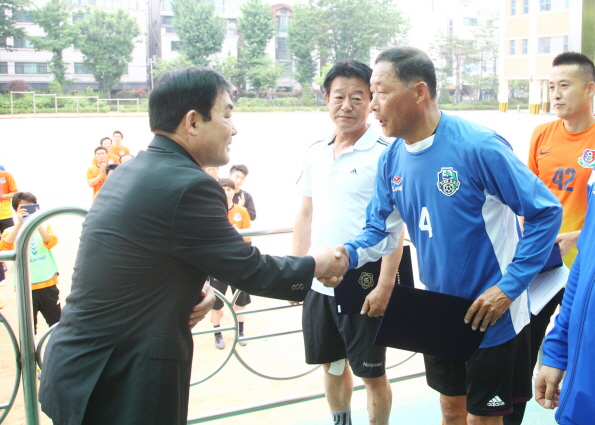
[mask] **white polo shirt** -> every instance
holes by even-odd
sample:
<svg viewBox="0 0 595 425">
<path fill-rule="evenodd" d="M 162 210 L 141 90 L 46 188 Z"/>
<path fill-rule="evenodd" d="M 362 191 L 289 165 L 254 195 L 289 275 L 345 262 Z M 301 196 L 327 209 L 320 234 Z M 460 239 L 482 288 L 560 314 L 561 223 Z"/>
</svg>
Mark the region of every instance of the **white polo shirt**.
<svg viewBox="0 0 595 425">
<path fill-rule="evenodd" d="M 352 146 L 345 150 L 335 159 L 333 152 L 334 131 L 329 137 L 310 146 L 306 154 L 304 168 L 297 183 L 302 195 L 312 198 L 313 210 L 310 253 L 316 252 L 321 245 L 329 245 L 333 248 L 357 236 L 365 226 L 366 208 L 373 194 L 379 157 L 389 143 L 375 127 L 370 126 L 364 135 Z M 399 236 L 392 234 L 378 246 L 378 251 L 384 251 L 389 246 L 396 250 Z M 327 288 L 314 278 L 312 289 L 325 295 L 334 296 L 334 288 Z"/>
</svg>

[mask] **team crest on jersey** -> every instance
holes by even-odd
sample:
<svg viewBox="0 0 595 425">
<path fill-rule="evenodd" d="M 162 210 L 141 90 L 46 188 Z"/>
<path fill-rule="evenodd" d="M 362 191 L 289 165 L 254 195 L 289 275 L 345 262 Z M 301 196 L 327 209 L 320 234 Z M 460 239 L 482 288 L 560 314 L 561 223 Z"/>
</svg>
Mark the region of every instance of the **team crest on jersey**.
<svg viewBox="0 0 595 425">
<path fill-rule="evenodd" d="M 585 149 L 582 156 L 578 158 L 578 162 L 582 167 L 587 168 L 594 168 L 595 166 L 595 151 L 594 151 L 590 149 Z"/>
<path fill-rule="evenodd" d="M 233 220 L 236 221 L 241 221 L 242 219 L 241 215 L 239 213 L 235 213 L 233 217 Z"/>
<path fill-rule="evenodd" d="M 460 186 L 460 182 L 458 178 L 458 172 L 451 167 L 443 167 L 440 172 L 437 173 L 438 177 L 437 187 L 441 192 L 447 196 L 452 196 L 459 190 Z"/>
<path fill-rule="evenodd" d="M 402 177 L 396 176 L 394 176 L 392 180 L 392 183 L 396 185 L 400 185 L 402 182 Z"/>
<path fill-rule="evenodd" d="M 5 184 L 6 182 L 7 181 L 3 178 L 0 178 L 0 182 L 1 184 Z"/>
<path fill-rule="evenodd" d="M 358 280 L 358 281 L 360 285 L 364 290 L 370 288 L 374 286 L 374 277 L 372 273 L 366 272 L 362 272 Z"/>
</svg>

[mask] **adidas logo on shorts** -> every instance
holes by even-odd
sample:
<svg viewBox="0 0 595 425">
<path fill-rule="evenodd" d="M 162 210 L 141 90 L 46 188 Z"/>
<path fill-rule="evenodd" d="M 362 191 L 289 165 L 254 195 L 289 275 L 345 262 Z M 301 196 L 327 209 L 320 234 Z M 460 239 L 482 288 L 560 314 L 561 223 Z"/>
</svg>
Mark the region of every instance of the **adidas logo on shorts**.
<svg viewBox="0 0 595 425">
<path fill-rule="evenodd" d="M 495 396 L 494 398 L 490 400 L 487 404 L 488 407 L 494 407 L 503 406 L 505 403 L 501 400 L 499 396 Z"/>
</svg>

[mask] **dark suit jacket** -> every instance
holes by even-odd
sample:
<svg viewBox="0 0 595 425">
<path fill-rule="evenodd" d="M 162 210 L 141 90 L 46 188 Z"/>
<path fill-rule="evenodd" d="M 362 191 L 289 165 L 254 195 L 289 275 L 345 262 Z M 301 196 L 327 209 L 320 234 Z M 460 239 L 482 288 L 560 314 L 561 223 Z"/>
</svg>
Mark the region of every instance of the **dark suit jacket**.
<svg viewBox="0 0 595 425">
<path fill-rule="evenodd" d="M 52 334 L 45 352 L 40 390 L 41 409 L 60 425 L 96 424 L 107 425 L 165 425 L 186 423 L 193 341 L 188 326 L 188 316 L 199 299 L 203 284 L 208 275 L 227 282 L 248 293 L 287 300 L 303 300 L 310 287 L 315 265 L 312 257 L 274 257 L 263 255 L 243 239 L 227 220 L 227 199 L 218 183 L 201 169 L 183 148 L 166 137 L 156 136 L 148 149 L 115 170 L 99 193 L 85 220 L 73 276 L 72 291 L 66 302 L 61 321 Z"/>
</svg>

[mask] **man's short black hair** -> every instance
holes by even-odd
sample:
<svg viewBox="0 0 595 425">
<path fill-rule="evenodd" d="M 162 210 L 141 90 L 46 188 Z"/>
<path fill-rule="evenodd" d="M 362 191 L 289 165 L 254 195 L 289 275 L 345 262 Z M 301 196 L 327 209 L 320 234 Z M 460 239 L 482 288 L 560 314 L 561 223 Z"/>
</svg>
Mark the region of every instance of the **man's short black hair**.
<svg viewBox="0 0 595 425">
<path fill-rule="evenodd" d="M 103 145 L 103 141 L 106 140 L 110 140 L 110 144 L 111 143 L 113 142 L 111 138 L 107 137 L 103 137 L 100 141 L 100 145 Z"/>
<path fill-rule="evenodd" d="M 364 63 L 351 59 L 352 60 L 347 60 L 336 63 L 328 72 L 323 83 L 323 88 L 325 93 L 330 94 L 330 92 L 333 80 L 338 77 L 355 78 L 362 80 L 365 84 L 369 86 L 370 80 L 372 73 L 372 69 Z"/>
<path fill-rule="evenodd" d="M 213 70 L 206 68 L 191 67 L 171 71 L 164 74 L 159 78 L 156 88 L 151 93 L 149 101 L 149 113 L 150 127 L 152 131 L 160 130 L 169 133 L 174 133 L 184 116 L 191 110 L 197 111 L 205 122 L 211 121 L 211 111 L 219 95 L 224 92 L 230 93 L 230 86 L 222 76 Z"/>
<path fill-rule="evenodd" d="M 431 59 L 422 51 L 416 48 L 408 46 L 401 46 L 388 49 L 380 53 L 376 60 L 376 64 L 382 61 L 391 62 L 396 76 L 399 80 L 408 85 L 416 82 L 420 80 L 427 84 L 430 96 L 433 100 L 437 95 L 436 88 L 436 73 L 434 65 Z"/>
<path fill-rule="evenodd" d="M 32 193 L 28 192 L 18 192 L 16 193 L 15 193 L 11 201 L 12 206 L 15 211 L 17 211 L 19 207 L 19 203 L 22 201 L 26 201 L 29 202 L 33 204 L 37 204 L 37 200 L 36 198 Z"/>
<path fill-rule="evenodd" d="M 102 146 L 99 146 L 95 148 L 94 153 L 95 153 L 99 150 L 103 150 L 107 152 L 105 153 L 108 153 L 108 149 L 106 147 Z"/>
<path fill-rule="evenodd" d="M 108 172 L 115 170 L 118 166 L 120 164 L 113 163 L 111 164 L 106 165 L 104 172 L 105 172 L 106 176 L 110 173 Z"/>
<path fill-rule="evenodd" d="M 228 187 L 234 190 L 235 190 L 236 185 L 235 185 L 234 181 L 229 178 L 221 178 L 220 180 L 219 178 L 219 183 L 223 188 Z"/>
<path fill-rule="evenodd" d="M 230 169 L 230 173 L 231 175 L 234 171 L 238 171 L 244 174 L 244 176 L 247 176 L 249 171 L 248 170 L 247 166 L 243 164 L 239 164 L 237 165 L 232 165 L 232 167 Z"/>
<path fill-rule="evenodd" d="M 585 76 L 588 82 L 595 81 L 595 65 L 593 61 L 587 56 L 583 54 L 576 52 L 565 52 L 556 56 L 552 62 L 552 66 L 554 67 L 562 65 L 578 65 L 580 69 Z"/>
<path fill-rule="evenodd" d="M 113 132 L 113 136 L 115 134 L 120 134 L 120 135 L 122 138 L 123 140 L 124 137 L 122 132 L 118 130 L 117 130 Z"/>
</svg>

